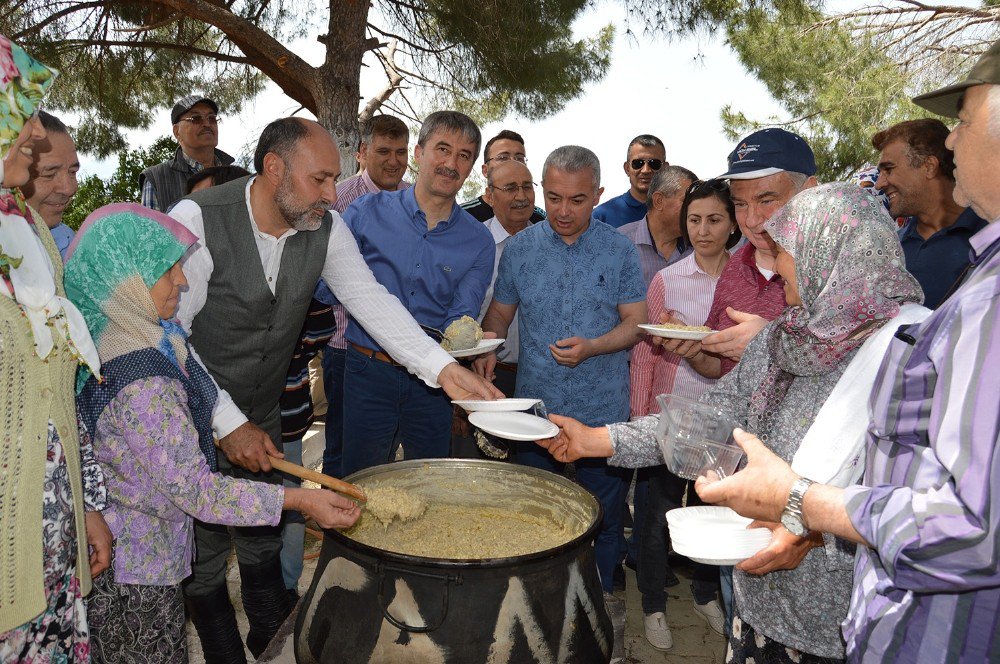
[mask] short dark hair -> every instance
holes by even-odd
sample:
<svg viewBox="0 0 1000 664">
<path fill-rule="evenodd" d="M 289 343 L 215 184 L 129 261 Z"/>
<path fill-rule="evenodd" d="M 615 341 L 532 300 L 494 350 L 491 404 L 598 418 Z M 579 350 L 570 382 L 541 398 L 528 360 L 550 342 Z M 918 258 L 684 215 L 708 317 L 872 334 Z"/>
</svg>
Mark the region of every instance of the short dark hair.
<svg viewBox="0 0 1000 664">
<path fill-rule="evenodd" d="M 218 185 L 250 175 L 249 171 L 241 167 L 233 165 L 220 165 L 206 168 L 188 177 L 186 182 L 185 193 L 190 194 L 196 185 L 200 182 L 206 179 L 212 179 L 212 186 Z"/>
<path fill-rule="evenodd" d="M 519 143 L 524 146 L 525 142 L 522 136 L 518 133 L 511 130 L 504 129 L 496 135 L 488 140 L 483 151 L 484 159 L 488 159 L 491 146 L 496 142 L 500 140 L 511 140 Z"/>
<path fill-rule="evenodd" d="M 409 138 L 409 129 L 403 121 L 392 115 L 381 114 L 374 116 L 363 122 L 360 128 L 360 143 L 370 144 L 375 136 L 384 136 L 391 139 Z"/>
<path fill-rule="evenodd" d="M 308 134 L 308 124 L 300 118 L 294 117 L 285 117 L 273 121 L 266 126 L 262 132 L 255 150 L 254 159 L 254 168 L 257 173 L 263 173 L 263 160 L 267 153 L 274 153 L 278 156 L 287 164 L 289 154 L 298 142 Z"/>
<path fill-rule="evenodd" d="M 661 148 L 665 151 L 665 144 L 657 137 L 650 134 L 642 134 L 633 138 L 628 145 L 626 154 L 629 154 L 632 146 L 636 145 L 640 145 L 644 147 L 657 147 Z"/>
<path fill-rule="evenodd" d="M 871 138 L 873 147 L 881 152 L 885 146 L 895 141 L 905 142 L 909 166 L 918 167 L 931 155 L 937 159 L 941 173 L 949 179 L 954 181 L 954 153 L 944 145 L 950 131 L 941 120 L 928 118 L 901 122 L 877 133 Z"/>
<path fill-rule="evenodd" d="M 723 203 L 735 230 L 727 239 L 726 248 L 731 249 L 741 240 L 742 234 L 736 221 L 735 208 L 731 195 L 728 181 L 721 179 L 712 179 L 704 181 L 696 181 L 689 188 L 683 201 L 680 213 L 680 227 L 682 236 L 687 244 L 692 246 L 687 227 L 688 210 L 691 202 L 702 199 L 714 197 Z"/>
<path fill-rule="evenodd" d="M 432 113 L 425 118 L 419 133 L 417 142 L 422 148 L 426 146 L 427 139 L 438 130 L 455 131 L 460 132 L 475 145 L 473 161 L 477 160 L 482 143 L 481 132 L 477 124 L 467 115 L 458 111 L 446 110 Z"/>
<path fill-rule="evenodd" d="M 38 115 L 40 121 L 42 125 L 48 133 L 57 133 L 69 135 L 68 127 L 57 117 L 43 110 L 39 110 Z"/>
</svg>

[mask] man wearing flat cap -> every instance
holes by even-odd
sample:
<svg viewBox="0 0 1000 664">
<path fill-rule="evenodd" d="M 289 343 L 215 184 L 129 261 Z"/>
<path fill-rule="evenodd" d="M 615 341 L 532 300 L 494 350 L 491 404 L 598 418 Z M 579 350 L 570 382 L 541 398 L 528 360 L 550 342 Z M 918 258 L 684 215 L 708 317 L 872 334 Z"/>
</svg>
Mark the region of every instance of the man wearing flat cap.
<svg viewBox="0 0 1000 664">
<path fill-rule="evenodd" d="M 189 177 L 209 167 L 233 164 L 234 158 L 218 149 L 218 105 L 212 99 L 197 95 L 189 95 L 177 101 L 171 112 L 173 134 L 179 145 L 174 157 L 142 171 L 139 178 L 142 205 L 165 212 L 186 193 L 186 184 Z"/>
<path fill-rule="evenodd" d="M 998 41 L 976 63 L 965 81 L 914 98 L 915 103 L 935 113 L 960 119 L 945 143 L 955 153 L 956 204 L 970 207 L 989 224 L 970 238 L 970 268 L 959 279 L 952 294 L 921 323 L 899 327 L 883 359 L 870 400 L 864 476 L 860 485 L 842 487 L 810 481 L 767 450 L 755 437 L 738 431 L 736 438 L 749 455 L 747 467 L 722 481 L 700 478 L 695 485 L 703 500 L 722 503 L 749 517 L 781 521 L 793 532 L 825 531 L 858 543 L 851 606 L 843 626 L 848 662 L 1000 662 L 1000 630 L 996 629 L 1000 595 L 1000 373 L 1000 226 L 1000 54 Z"/>
</svg>

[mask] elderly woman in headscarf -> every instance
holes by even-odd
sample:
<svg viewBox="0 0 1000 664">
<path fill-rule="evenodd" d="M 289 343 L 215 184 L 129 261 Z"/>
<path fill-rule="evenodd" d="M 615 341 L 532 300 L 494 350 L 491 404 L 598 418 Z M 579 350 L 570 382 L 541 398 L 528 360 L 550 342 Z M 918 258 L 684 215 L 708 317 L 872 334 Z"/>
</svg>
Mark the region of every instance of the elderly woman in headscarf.
<svg viewBox="0 0 1000 664">
<path fill-rule="evenodd" d="M 874 197 L 853 184 L 830 184 L 800 192 L 764 226 L 780 248 L 775 268 L 785 280 L 788 307 L 749 344 L 738 367 L 702 396 L 701 400 L 726 410 L 740 426 L 757 434 L 771 450 L 788 462 L 803 462 L 826 473 L 856 480 L 863 440 L 863 424 L 847 436 L 826 436 L 811 429 L 815 420 L 862 422 L 879 357 L 899 324 L 918 321 L 927 311 L 911 303 L 922 302 L 922 289 L 906 270 L 894 223 Z M 845 652 L 839 626 L 846 614 L 852 582 L 853 547 L 835 537 L 795 536 L 779 524 L 770 523 L 771 545 L 739 565 L 734 575 L 735 615 L 727 662 L 825 662 L 842 660 Z M 571 459 L 580 456 L 610 456 L 609 463 L 633 467 L 663 462 L 654 434 L 657 415 L 593 430 L 567 418 L 552 417 L 564 429 L 558 438 L 543 442 L 558 458 Z M 798 459 L 807 446 L 810 459 Z M 839 381 L 850 370 L 849 380 Z"/>
<path fill-rule="evenodd" d="M 80 375 L 79 416 L 92 435 L 95 453 L 106 478 L 108 502 L 104 515 L 115 537 L 112 573 L 99 578 L 88 603 L 96 661 L 130 663 L 140 656 L 162 662 L 184 662 L 187 658 L 181 581 L 190 574 L 193 551 L 193 519 L 225 525 L 277 525 L 283 509 L 296 509 L 313 516 L 322 527 L 343 527 L 354 524 L 360 509 L 348 499 L 329 491 L 289 488 L 219 475 L 211 424 L 218 388 L 189 348 L 185 333 L 175 318 L 180 290 L 187 285 L 178 261 L 197 238 L 168 215 L 127 202 L 100 208 L 88 217 L 70 247 L 66 267 L 66 290 L 87 321 L 103 364 L 103 381 Z M 206 653 L 206 658 L 244 657 L 238 636 L 239 653 Z M 235 621 L 219 628 L 236 629 Z"/>
<path fill-rule="evenodd" d="M 99 372 L 99 359 L 81 314 L 63 295 L 61 258 L 49 231 L 39 215 L 28 208 L 18 188 L 28 182 L 34 147 L 45 138 L 45 131 L 34 114 L 57 73 L 36 61 L 0 34 L 0 206 L 0 661 L 88 661 L 89 639 L 83 595 L 89 592 L 92 577 L 110 564 L 111 536 L 98 511 L 104 506 L 103 479 L 88 449 L 80 446 L 72 383 L 79 364 L 85 364 L 84 372 Z M 88 554 L 88 537 L 94 553 Z"/>
</svg>

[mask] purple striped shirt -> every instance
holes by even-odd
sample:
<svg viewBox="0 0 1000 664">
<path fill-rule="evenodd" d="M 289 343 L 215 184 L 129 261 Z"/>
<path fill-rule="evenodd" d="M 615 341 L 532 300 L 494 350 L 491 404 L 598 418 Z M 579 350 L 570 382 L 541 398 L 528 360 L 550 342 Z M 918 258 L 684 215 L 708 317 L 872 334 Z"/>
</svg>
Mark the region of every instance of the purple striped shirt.
<svg viewBox="0 0 1000 664">
<path fill-rule="evenodd" d="M 337 196 L 337 202 L 333 205 L 333 209 L 342 215 L 350 204 L 363 195 L 380 191 L 366 170 L 365 170 L 336 184 Z M 335 304 L 332 308 L 336 324 L 335 332 L 327 345 L 334 348 L 346 349 L 347 345 L 345 338 L 348 322 L 348 315 L 343 305 Z M 404 180 L 396 187 L 397 191 L 409 188 L 412 184 Z"/>
<path fill-rule="evenodd" d="M 922 323 L 898 332 L 884 359 L 872 396 L 868 459 L 864 485 L 846 489 L 846 506 L 855 528 L 872 546 L 858 548 L 852 603 L 844 627 L 849 661 L 863 662 L 943 663 L 1000 661 L 1000 452 L 1000 223 L 994 222 L 971 238 L 974 268 L 961 288 Z"/>
</svg>

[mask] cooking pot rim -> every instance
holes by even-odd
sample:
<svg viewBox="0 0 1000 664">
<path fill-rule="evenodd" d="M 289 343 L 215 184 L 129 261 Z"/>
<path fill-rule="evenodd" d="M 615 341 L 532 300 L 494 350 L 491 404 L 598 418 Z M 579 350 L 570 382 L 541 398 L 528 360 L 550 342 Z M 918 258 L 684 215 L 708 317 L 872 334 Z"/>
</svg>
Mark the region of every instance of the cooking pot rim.
<svg viewBox="0 0 1000 664">
<path fill-rule="evenodd" d="M 484 459 L 438 458 L 403 461 L 371 467 L 352 474 L 344 479 L 353 483 L 391 471 L 419 468 L 428 464 L 438 466 L 494 468 L 499 471 L 507 472 L 514 470 L 560 484 L 571 490 L 579 491 L 582 498 L 587 500 L 595 515 L 592 522 L 583 533 L 555 547 L 523 555 L 498 558 L 464 559 L 426 557 L 400 553 L 374 547 L 355 540 L 335 529 L 326 529 L 326 534 L 347 547 L 365 555 L 388 562 L 396 562 L 414 566 L 432 566 L 453 569 L 479 569 L 500 568 L 512 565 L 536 562 L 558 557 L 586 542 L 595 538 L 603 520 L 603 509 L 601 503 L 590 491 L 562 476 L 543 469 Z"/>
</svg>

